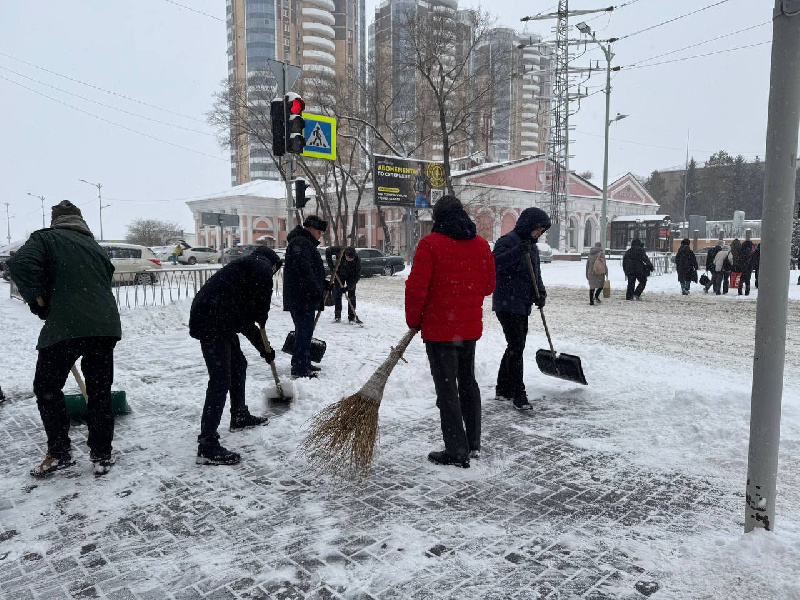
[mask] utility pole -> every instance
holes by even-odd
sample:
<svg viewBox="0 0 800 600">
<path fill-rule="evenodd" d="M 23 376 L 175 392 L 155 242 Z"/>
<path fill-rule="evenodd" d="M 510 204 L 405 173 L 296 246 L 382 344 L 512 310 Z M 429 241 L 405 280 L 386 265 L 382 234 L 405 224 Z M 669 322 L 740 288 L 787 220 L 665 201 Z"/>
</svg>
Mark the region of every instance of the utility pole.
<svg viewBox="0 0 800 600">
<path fill-rule="evenodd" d="M 29 192 L 28 191 L 27 195 L 40 199 L 41 203 L 42 211 L 42 228 L 46 228 L 45 220 L 45 216 L 44 205 L 45 197 L 40 195 L 33 194 Z"/>
<path fill-rule="evenodd" d="M 795 189 L 798 130 L 800 126 L 800 72 L 796 67 L 800 62 L 800 0 L 775 0 L 772 23 L 773 31 L 765 163 L 760 286 L 757 304 L 747 482 L 746 486 L 745 533 L 757 528 L 774 531 L 781 409 L 784 370 L 789 277 L 788 269 Z"/>
<path fill-rule="evenodd" d="M 11 241 L 10 228 L 10 224 L 9 209 L 10 203 L 6 202 L 2 204 L 4 204 L 6 208 L 7 222 L 7 241 L 10 246 Z"/>
<path fill-rule="evenodd" d="M 102 202 L 101 192 L 102 184 L 98 183 L 94 183 L 87 181 L 83 179 L 78 180 L 97 188 L 98 192 L 99 207 L 100 229 L 100 240 L 102 241 L 104 238 L 103 231 L 102 212 L 103 208 L 109 207 L 111 205 L 103 205 Z"/>
</svg>

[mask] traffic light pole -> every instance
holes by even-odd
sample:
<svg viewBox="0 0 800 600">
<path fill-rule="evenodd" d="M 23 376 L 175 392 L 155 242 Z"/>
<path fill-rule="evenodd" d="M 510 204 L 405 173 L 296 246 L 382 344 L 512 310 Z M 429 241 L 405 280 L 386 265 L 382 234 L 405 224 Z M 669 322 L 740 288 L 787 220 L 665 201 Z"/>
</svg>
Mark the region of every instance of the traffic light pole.
<svg viewBox="0 0 800 600">
<path fill-rule="evenodd" d="M 788 301 L 790 241 L 795 190 L 798 131 L 800 124 L 800 73 L 795 66 L 800 63 L 800 14 L 797 0 L 776 0 L 773 21 L 773 32 L 766 146 L 762 227 L 761 280 L 757 304 L 747 481 L 746 486 L 745 533 L 757 528 L 774 530 L 782 396 L 783 388 Z"/>
<path fill-rule="evenodd" d="M 284 163 L 284 174 L 286 189 L 286 206 L 287 210 L 286 231 L 287 238 L 289 233 L 293 228 L 293 210 L 292 187 L 292 181 L 294 174 L 294 157 L 288 154 Z M 289 82 L 289 75 L 286 63 L 282 63 L 282 71 L 283 75 L 281 83 L 280 97 L 283 98 L 293 84 Z"/>
</svg>

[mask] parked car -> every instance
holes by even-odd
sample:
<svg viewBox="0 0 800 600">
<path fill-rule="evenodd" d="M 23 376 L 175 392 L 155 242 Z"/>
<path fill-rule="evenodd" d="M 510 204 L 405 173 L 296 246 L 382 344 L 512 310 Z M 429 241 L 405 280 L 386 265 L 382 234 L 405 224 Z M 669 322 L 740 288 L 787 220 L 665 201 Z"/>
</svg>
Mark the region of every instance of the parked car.
<svg viewBox="0 0 800 600">
<path fill-rule="evenodd" d="M 106 250 L 111 261 L 115 268 L 113 279 L 114 282 L 136 283 L 142 285 L 149 285 L 158 281 L 159 273 L 162 269 L 161 262 L 150 248 L 140 245 L 110 242 L 99 242 L 100 246 Z"/>
<path fill-rule="evenodd" d="M 361 261 L 361 276 L 367 276 L 380 274 L 390 276 L 405 269 L 405 261 L 400 257 L 386 254 L 376 249 L 362 248 L 355 249 Z"/>
<path fill-rule="evenodd" d="M 178 258 L 178 262 L 182 264 L 194 265 L 198 263 L 215 263 L 219 261 L 220 253 L 212 248 L 208 247 L 192 247 L 190 248 L 184 248 L 182 254 Z"/>
<path fill-rule="evenodd" d="M 151 246 L 150 249 L 156 256 L 157 259 L 163 263 L 169 262 L 171 257 L 172 252 L 176 244 L 174 244 L 167 246 Z"/>
<path fill-rule="evenodd" d="M 239 245 L 225 250 L 221 260 L 221 264 L 225 265 L 237 259 L 250 254 L 254 249 L 259 247 L 261 245 Z"/>
</svg>

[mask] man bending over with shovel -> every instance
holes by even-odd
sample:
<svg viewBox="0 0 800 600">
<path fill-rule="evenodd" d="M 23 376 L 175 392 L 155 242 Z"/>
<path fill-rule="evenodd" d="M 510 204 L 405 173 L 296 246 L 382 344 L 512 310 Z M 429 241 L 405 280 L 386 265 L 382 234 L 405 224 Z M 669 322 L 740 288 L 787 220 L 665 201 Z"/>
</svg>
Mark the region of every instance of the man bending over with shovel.
<svg viewBox="0 0 800 600">
<path fill-rule="evenodd" d="M 273 250 L 264 246 L 256 248 L 251 254 L 230 263 L 221 269 L 204 284 L 192 303 L 189 325 L 191 337 L 199 340 L 209 374 L 209 379 L 198 441 L 197 464 L 212 465 L 231 465 L 240 463 L 240 455 L 221 446 L 217 432 L 222 416 L 227 395 L 231 396 L 230 432 L 268 424 L 268 417 L 251 415 L 245 401 L 245 386 L 247 362 L 240 348 L 238 334 L 242 333 L 258 351 L 268 364 L 275 360 L 275 351 L 265 349 L 259 329 L 267 321 L 273 288 L 272 277 L 281 265 L 281 260 Z"/>
<path fill-rule="evenodd" d="M 80 358 L 88 396 L 87 405 L 88 445 L 95 475 L 105 475 L 113 465 L 112 444 L 114 429 L 111 390 L 114 370 L 113 359 L 115 345 L 121 338 L 120 316 L 110 287 L 114 268 L 105 250 L 98 245 L 77 207 L 65 200 L 52 207 L 50 228 L 36 231 L 8 262 L 10 274 L 33 313 L 45 321 L 38 340 L 37 348 L 39 352 L 33 385 L 41 418 L 47 435 L 48 452 L 46 457 L 30 474 L 36 477 L 44 477 L 73 465 L 69 432 L 70 422 L 62 389 L 75 362 Z"/>
<path fill-rule="evenodd" d="M 528 328 L 528 318 L 534 303 L 539 307 L 545 306 L 546 292 L 541 276 L 539 255 L 536 243 L 539 237 L 549 228 L 551 223 L 547 214 L 541 209 L 533 207 L 522 211 L 514 229 L 499 239 L 496 243 L 493 251 L 496 271 L 496 288 L 493 296 L 492 307 L 503 329 L 507 344 L 497 376 L 496 395 L 498 400 L 513 400 L 514 407 L 520 410 L 530 410 L 532 407 L 528 400 L 523 378 L 523 356 Z M 526 255 L 530 255 L 537 282 L 539 294 L 537 298 Z"/>
</svg>

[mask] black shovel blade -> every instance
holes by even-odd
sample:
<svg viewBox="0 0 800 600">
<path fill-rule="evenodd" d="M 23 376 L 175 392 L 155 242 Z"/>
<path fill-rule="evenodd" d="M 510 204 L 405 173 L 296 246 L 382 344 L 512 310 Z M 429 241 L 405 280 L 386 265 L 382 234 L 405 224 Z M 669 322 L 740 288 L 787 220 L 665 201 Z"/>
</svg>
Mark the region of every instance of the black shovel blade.
<svg viewBox="0 0 800 600">
<path fill-rule="evenodd" d="M 326 342 L 312 337 L 310 349 L 310 358 L 311 362 L 321 362 L 326 350 Z M 291 355 L 293 354 L 295 342 L 295 331 L 290 331 L 287 336 L 282 348 L 282 351 Z"/>
<path fill-rule="evenodd" d="M 539 349 L 536 354 L 536 362 L 541 372 L 547 375 L 582 384 L 588 385 L 584 375 L 580 358 L 577 356 L 564 353 L 554 355 L 548 349 Z"/>
</svg>

